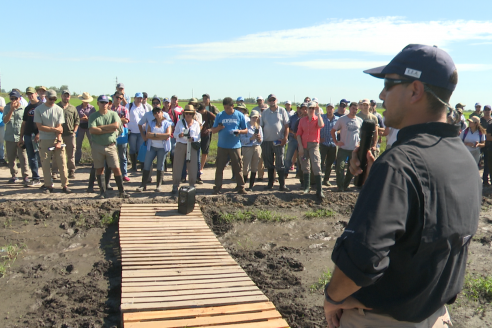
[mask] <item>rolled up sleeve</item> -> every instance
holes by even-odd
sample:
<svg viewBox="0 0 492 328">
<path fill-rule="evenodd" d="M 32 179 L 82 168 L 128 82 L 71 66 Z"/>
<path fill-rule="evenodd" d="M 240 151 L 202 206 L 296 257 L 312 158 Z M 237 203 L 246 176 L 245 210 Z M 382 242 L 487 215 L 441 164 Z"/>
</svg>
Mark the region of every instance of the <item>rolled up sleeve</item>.
<svg viewBox="0 0 492 328">
<path fill-rule="evenodd" d="M 350 220 L 343 234 L 337 240 L 332 255 L 333 262 L 357 285 L 363 287 L 371 285 L 383 276 L 390 263 L 389 253 L 396 240 L 404 235 L 408 219 L 418 208 L 417 193 L 410 181 L 410 177 L 404 172 L 397 171 L 389 164 L 385 162 L 380 165 L 376 162 L 373 166 L 369 176 L 362 189 Z M 409 209 L 409 206 L 417 207 L 416 209 Z"/>
</svg>

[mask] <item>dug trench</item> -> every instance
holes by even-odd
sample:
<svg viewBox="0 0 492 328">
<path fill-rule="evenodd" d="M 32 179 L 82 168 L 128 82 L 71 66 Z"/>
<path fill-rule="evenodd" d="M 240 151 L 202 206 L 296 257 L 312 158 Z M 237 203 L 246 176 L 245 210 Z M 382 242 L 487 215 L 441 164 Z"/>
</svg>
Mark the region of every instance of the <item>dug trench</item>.
<svg viewBox="0 0 492 328">
<path fill-rule="evenodd" d="M 0 245 L 2 249 L 0 265 L 5 269 L 0 280 L 0 327 L 121 327 L 120 310 L 121 271 L 117 222 L 122 201 L 117 199 L 103 200 L 75 200 L 5 201 L 0 204 Z M 198 197 L 197 201 L 207 223 L 227 250 L 272 302 L 292 327 L 326 327 L 324 320 L 322 286 L 333 269 L 331 254 L 336 238 L 341 234 L 349 219 L 357 198 L 358 193 L 329 193 L 323 202 L 316 202 L 313 197 L 289 192 L 240 196 L 236 194 Z M 487 195 L 483 200 L 479 229 L 471 244 L 468 265 L 468 275 L 474 278 L 490 275 L 492 264 L 491 258 L 492 222 L 491 199 Z M 486 327 L 492 324 L 490 301 L 486 293 L 475 299 L 465 296 L 466 289 L 449 308 L 455 327 Z M 176 203 L 176 198 L 157 197 L 152 199 L 129 199 L 124 203 Z"/>
</svg>

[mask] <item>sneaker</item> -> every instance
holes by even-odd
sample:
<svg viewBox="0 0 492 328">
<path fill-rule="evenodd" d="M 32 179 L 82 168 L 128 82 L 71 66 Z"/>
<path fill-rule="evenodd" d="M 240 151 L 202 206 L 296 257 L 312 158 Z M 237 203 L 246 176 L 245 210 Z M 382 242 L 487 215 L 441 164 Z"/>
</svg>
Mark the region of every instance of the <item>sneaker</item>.
<svg viewBox="0 0 492 328">
<path fill-rule="evenodd" d="M 123 181 L 128 182 L 130 181 L 130 178 L 126 176 L 124 178 L 123 176 Z"/>
<path fill-rule="evenodd" d="M 30 181 L 28 185 L 29 186 L 34 187 L 39 186 L 41 185 L 41 181 L 36 179 L 34 179 Z"/>
<path fill-rule="evenodd" d="M 136 188 L 136 192 L 139 192 L 146 191 L 146 187 L 141 186 Z"/>
<path fill-rule="evenodd" d="M 28 187 L 26 186 L 28 186 L 30 181 L 29 177 L 24 177 L 23 182 L 24 186 Z"/>
<path fill-rule="evenodd" d="M 68 187 L 64 187 L 63 186 L 62 191 L 67 194 L 71 194 L 72 192 Z"/>
<path fill-rule="evenodd" d="M 291 190 L 287 187 L 285 186 L 281 187 L 279 187 L 279 191 L 287 192 Z"/>
<path fill-rule="evenodd" d="M 8 180 L 9 185 L 10 184 L 13 184 L 17 182 L 18 178 L 16 177 L 12 177 L 12 178 Z"/>
<path fill-rule="evenodd" d="M 204 183 L 201 178 L 198 178 L 196 182 L 196 184 L 203 184 Z"/>
<path fill-rule="evenodd" d="M 100 193 L 100 194 L 95 197 L 95 198 L 100 199 L 105 199 L 106 197 L 105 193 Z"/>
<path fill-rule="evenodd" d="M 182 178 L 181 181 L 181 183 L 185 183 L 186 182 L 186 178 Z"/>
<path fill-rule="evenodd" d="M 119 193 L 119 198 L 130 198 L 130 195 L 128 194 L 124 191 Z"/>
<path fill-rule="evenodd" d="M 48 194 L 53 193 L 54 193 L 54 188 L 52 187 L 45 187 L 44 189 L 44 193 Z"/>
<path fill-rule="evenodd" d="M 252 188 L 247 188 L 245 189 L 247 192 L 251 192 L 252 190 Z"/>
<path fill-rule="evenodd" d="M 219 189 L 217 189 L 214 185 L 213 190 L 213 195 L 219 195 L 221 193 Z"/>
<path fill-rule="evenodd" d="M 70 172 L 69 173 L 68 178 L 71 179 L 75 179 L 75 176 L 73 171 L 72 171 Z"/>
<path fill-rule="evenodd" d="M 331 186 L 331 184 L 328 180 L 324 180 L 323 183 L 323 185 L 327 186 Z"/>
</svg>

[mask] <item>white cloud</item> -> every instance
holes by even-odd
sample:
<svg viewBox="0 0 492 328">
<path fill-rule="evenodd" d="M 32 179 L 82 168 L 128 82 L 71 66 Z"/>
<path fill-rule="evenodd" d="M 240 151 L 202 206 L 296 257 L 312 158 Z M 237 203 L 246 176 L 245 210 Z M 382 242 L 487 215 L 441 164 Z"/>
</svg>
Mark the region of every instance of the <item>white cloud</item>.
<svg viewBox="0 0 492 328">
<path fill-rule="evenodd" d="M 458 72 L 469 71 L 481 71 L 492 70 L 492 64 L 456 64 Z"/>
<path fill-rule="evenodd" d="M 411 22 L 400 17 L 381 17 L 375 18 L 343 20 L 333 19 L 324 24 L 303 28 L 258 33 L 242 36 L 231 40 L 194 44 L 185 44 L 166 46 L 161 48 L 176 48 L 182 50 L 177 58 L 200 60 L 217 60 L 227 58 L 283 58 L 325 52 L 343 51 L 354 52 L 361 52 L 382 55 L 394 55 L 409 43 L 417 43 L 435 45 L 444 48 L 453 42 L 462 41 L 485 41 L 492 40 L 492 22 L 486 21 L 467 21 L 463 20 L 445 21 Z"/>
<path fill-rule="evenodd" d="M 314 60 L 312 61 L 280 63 L 284 65 L 288 65 L 299 66 L 314 69 L 367 69 L 385 65 L 389 62 L 369 61 L 359 61 L 337 60 Z"/>
</svg>

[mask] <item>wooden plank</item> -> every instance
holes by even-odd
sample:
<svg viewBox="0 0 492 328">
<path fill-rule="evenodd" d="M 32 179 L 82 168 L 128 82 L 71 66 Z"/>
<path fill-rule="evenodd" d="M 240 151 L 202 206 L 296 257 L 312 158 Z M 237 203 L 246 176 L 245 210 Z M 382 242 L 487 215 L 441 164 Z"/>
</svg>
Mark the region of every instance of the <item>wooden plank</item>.
<svg viewBox="0 0 492 328">
<path fill-rule="evenodd" d="M 201 263 L 195 264 L 175 264 L 143 265 L 124 265 L 125 269 L 138 270 L 162 269 L 179 269 L 192 268 L 215 267 L 225 267 L 237 266 L 237 263 L 205 263 L 199 264 Z"/>
<path fill-rule="evenodd" d="M 150 232 L 146 233 L 141 232 L 137 233 L 120 233 L 120 239 L 123 238 L 149 237 L 158 237 L 185 236 L 189 238 L 197 237 L 201 237 L 205 236 L 209 237 L 211 236 L 216 238 L 216 236 L 212 233 L 208 232 L 196 233 L 198 232 L 182 233 L 175 234 L 177 233 L 157 232 Z"/>
<path fill-rule="evenodd" d="M 150 310 L 151 309 L 174 309 L 188 307 L 205 306 L 226 305 L 246 303 L 260 302 L 264 302 L 269 300 L 262 293 L 261 295 L 247 296 L 239 296 L 227 297 L 212 299 L 197 299 L 181 301 L 165 302 L 137 303 L 121 303 L 121 310 L 124 311 L 144 309 Z"/>
<path fill-rule="evenodd" d="M 208 326 L 214 324 L 228 324 L 245 322 L 255 320 L 259 320 L 280 319 L 281 317 L 279 313 L 275 310 L 268 310 L 260 312 L 254 313 L 231 314 L 227 315 L 182 319 L 155 322 L 155 321 L 146 322 L 142 325 L 141 324 L 137 327 L 148 328 L 158 328 L 187 327 Z M 125 327 L 132 327 L 132 323 L 125 325 Z"/>
<path fill-rule="evenodd" d="M 236 305 L 221 306 L 202 308 L 198 308 L 174 310 L 144 312 L 130 313 L 124 313 L 123 316 L 125 322 L 136 322 L 142 320 L 165 319 L 169 318 L 209 316 L 213 315 L 237 313 L 242 313 L 275 309 L 275 306 L 270 302 L 263 302 L 261 303 L 255 303 Z"/>
<path fill-rule="evenodd" d="M 231 257 L 227 257 L 217 258 L 211 257 L 207 259 L 200 259 L 202 258 L 197 259 L 189 258 L 181 259 L 181 258 L 165 260 L 154 260 L 156 261 L 142 260 L 138 261 L 132 260 L 128 260 L 122 261 L 123 265 L 142 265 L 165 264 L 184 264 L 189 263 L 187 264 L 206 263 L 232 263 L 237 264 Z"/>
<path fill-rule="evenodd" d="M 187 223 L 183 223 L 177 222 L 169 223 L 163 224 L 165 223 L 142 223 L 130 222 L 126 223 L 124 222 L 120 222 L 119 225 L 120 227 L 131 228 L 137 227 L 158 228 L 158 227 L 179 228 L 187 227 L 194 228 L 202 228 L 208 227 L 205 222 Z"/>
<path fill-rule="evenodd" d="M 260 322 L 242 323 L 235 323 L 231 325 L 211 325 L 205 327 L 209 328 L 289 328 L 289 326 L 287 322 L 283 319 L 274 319 L 272 320 L 264 321 Z M 139 327 L 135 327 L 133 328 L 137 328 Z"/>
<path fill-rule="evenodd" d="M 174 249 L 159 251 L 154 251 L 154 250 L 146 252 L 144 251 L 122 251 L 124 258 L 131 257 L 146 257 L 144 256 L 153 257 L 160 257 L 164 258 L 168 257 L 170 258 L 174 257 L 187 256 L 230 256 L 223 248 L 216 248 L 208 249 Z"/>
<path fill-rule="evenodd" d="M 144 264 L 149 264 L 145 262 L 156 263 L 169 263 L 177 261 L 195 261 L 218 260 L 223 260 L 228 259 L 232 260 L 228 253 L 220 256 L 215 255 L 209 256 L 176 256 L 172 257 L 158 256 L 154 258 L 147 255 L 144 255 L 140 257 L 123 257 L 121 262 L 136 262 Z"/>
<path fill-rule="evenodd" d="M 186 250 L 189 251 L 202 250 L 206 251 L 219 250 L 225 250 L 221 245 L 213 245 L 208 244 L 204 245 L 198 245 L 194 247 L 187 245 L 174 245 L 176 246 L 163 245 L 159 247 L 152 248 L 154 249 L 134 247 L 122 250 L 122 253 L 128 253 L 126 254 L 137 253 L 148 252 L 149 254 L 154 253 L 165 251 L 167 252 L 172 251 Z"/>
<path fill-rule="evenodd" d="M 248 292 L 261 293 L 261 292 L 256 285 L 244 286 L 225 287 L 213 289 L 197 289 L 193 290 L 187 289 L 178 290 L 162 291 L 156 291 L 146 292 L 148 291 L 127 293 L 122 294 L 122 300 L 134 299 L 136 303 L 137 298 L 150 299 L 159 298 L 159 301 L 167 297 L 179 297 L 190 296 L 178 300 L 183 300 L 191 298 L 201 297 L 203 295 L 208 295 L 212 298 L 219 294 L 225 293 L 229 294 L 236 293 Z"/>
<path fill-rule="evenodd" d="M 168 282 L 160 286 L 146 284 L 143 286 L 134 286 L 132 287 L 122 286 L 121 292 L 127 294 L 125 293 L 146 292 L 167 291 L 190 290 L 209 289 L 229 287 L 256 286 L 253 281 L 245 278 L 241 278 L 236 281 L 226 281 L 217 282 L 217 280 L 209 280 L 198 282 L 184 284 L 180 285 L 176 285 Z"/>
<path fill-rule="evenodd" d="M 130 297 L 124 297 L 122 294 L 121 300 L 122 304 L 125 303 L 152 303 L 165 302 L 186 301 L 190 299 L 190 295 L 188 294 L 180 296 L 179 295 L 173 296 L 151 297 L 144 297 L 140 298 Z M 243 291 L 237 292 L 211 293 L 196 295 L 192 297 L 194 300 L 203 299 L 216 299 L 226 297 L 255 296 L 261 295 L 264 296 L 262 292 L 257 288 L 253 290 Z"/>
<path fill-rule="evenodd" d="M 140 241 L 147 240 L 185 240 L 190 241 L 190 239 L 195 240 L 217 240 L 216 236 L 210 235 L 197 235 L 185 236 L 181 235 L 175 236 L 163 236 L 155 235 L 157 236 L 135 237 L 120 236 L 120 240 L 128 241 L 135 240 L 142 240 Z"/>
<path fill-rule="evenodd" d="M 161 244 L 157 244 L 155 245 L 151 244 L 145 245 L 141 244 L 139 245 L 135 244 L 135 245 L 131 244 L 125 245 L 126 248 L 131 249 L 140 249 L 144 250 L 149 249 L 163 249 L 163 247 L 167 246 L 171 248 L 176 247 L 187 247 L 191 249 L 193 248 L 193 244 L 187 243 L 166 243 L 164 246 L 161 242 Z M 221 246 L 219 242 L 202 242 L 204 243 L 199 243 L 198 247 L 199 246 Z"/>
<path fill-rule="evenodd" d="M 201 280 L 215 280 L 220 281 L 232 278 L 249 278 L 244 271 L 239 271 L 235 272 L 231 272 L 227 273 L 215 274 L 216 273 L 202 275 L 200 274 L 189 274 L 177 275 L 161 277 L 122 277 L 122 285 L 128 286 L 132 286 L 132 284 L 149 283 L 157 285 L 161 283 L 170 283 L 179 284 L 182 282 L 188 283 L 192 283 Z"/>
<path fill-rule="evenodd" d="M 122 277 L 153 277 L 166 275 L 167 276 L 175 276 L 190 275 L 197 274 L 195 275 L 215 274 L 228 273 L 245 272 L 238 266 L 231 266 L 233 267 L 221 268 L 213 268 L 191 269 L 167 269 L 145 270 L 126 270 L 122 271 Z"/>
<path fill-rule="evenodd" d="M 125 219 L 136 219 L 143 218 L 141 219 L 150 218 L 157 218 L 155 217 L 161 218 L 167 220 L 177 220 L 189 222 L 189 221 L 198 220 L 204 221 L 203 215 L 202 217 L 201 214 L 186 216 L 187 217 L 179 216 L 174 216 L 164 215 L 158 214 L 161 212 L 146 212 L 132 213 L 124 212 L 126 213 L 120 215 L 120 219 L 124 218 Z"/>
</svg>

